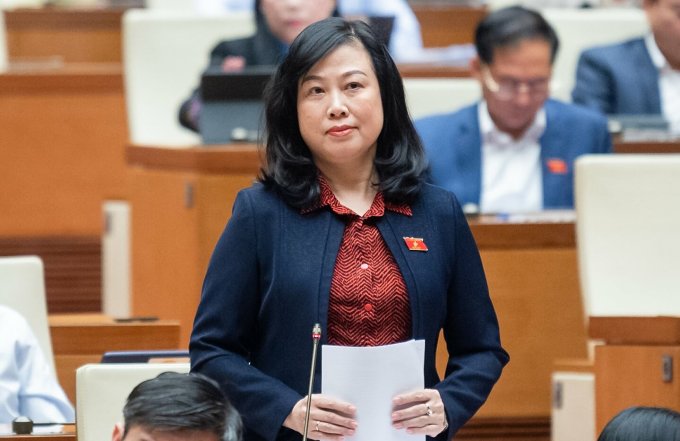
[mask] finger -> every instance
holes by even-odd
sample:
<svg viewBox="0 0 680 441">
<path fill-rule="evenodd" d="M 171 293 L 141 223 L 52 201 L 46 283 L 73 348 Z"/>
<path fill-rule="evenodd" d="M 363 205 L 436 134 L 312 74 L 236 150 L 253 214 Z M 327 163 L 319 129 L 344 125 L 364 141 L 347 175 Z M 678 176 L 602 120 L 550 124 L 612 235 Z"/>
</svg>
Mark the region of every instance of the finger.
<svg viewBox="0 0 680 441">
<path fill-rule="evenodd" d="M 312 404 L 317 408 L 339 414 L 345 415 L 349 417 L 354 417 L 356 413 L 356 407 L 350 403 L 340 400 L 321 394 L 314 394 L 312 397 Z"/>
<path fill-rule="evenodd" d="M 335 424 L 323 421 L 315 421 L 313 427 L 314 435 L 318 437 L 318 439 L 328 440 L 332 440 L 336 439 L 338 440 L 342 439 L 346 436 L 351 436 L 355 434 L 355 429 L 351 429 L 346 427 L 335 425 Z"/>
</svg>

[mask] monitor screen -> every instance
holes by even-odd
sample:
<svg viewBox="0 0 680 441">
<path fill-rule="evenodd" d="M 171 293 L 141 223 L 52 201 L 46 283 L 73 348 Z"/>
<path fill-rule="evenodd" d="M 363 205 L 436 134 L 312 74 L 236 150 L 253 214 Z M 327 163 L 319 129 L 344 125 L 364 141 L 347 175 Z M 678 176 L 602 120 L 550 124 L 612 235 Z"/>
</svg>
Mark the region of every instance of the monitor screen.
<svg viewBox="0 0 680 441">
<path fill-rule="evenodd" d="M 202 75 L 201 84 L 201 96 L 203 103 L 200 114 L 199 123 L 200 133 L 204 144 L 227 144 L 237 142 L 256 142 L 260 140 L 263 129 L 263 107 L 262 98 L 265 87 L 275 68 L 271 66 L 249 68 L 236 72 L 225 72 L 218 69 L 209 69 Z"/>
</svg>

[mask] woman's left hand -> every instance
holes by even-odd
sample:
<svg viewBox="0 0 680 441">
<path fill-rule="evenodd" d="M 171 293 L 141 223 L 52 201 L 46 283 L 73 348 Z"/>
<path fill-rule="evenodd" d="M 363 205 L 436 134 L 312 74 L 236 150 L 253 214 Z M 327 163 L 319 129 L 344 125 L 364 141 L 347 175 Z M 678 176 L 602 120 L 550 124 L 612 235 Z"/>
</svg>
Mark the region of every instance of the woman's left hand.
<svg viewBox="0 0 680 441">
<path fill-rule="evenodd" d="M 400 429 L 406 429 L 407 433 L 427 435 L 433 437 L 437 435 L 448 428 L 448 424 L 445 409 L 439 391 L 435 389 L 424 389 L 415 392 L 397 395 L 393 399 L 392 423 L 395 428 Z"/>
</svg>

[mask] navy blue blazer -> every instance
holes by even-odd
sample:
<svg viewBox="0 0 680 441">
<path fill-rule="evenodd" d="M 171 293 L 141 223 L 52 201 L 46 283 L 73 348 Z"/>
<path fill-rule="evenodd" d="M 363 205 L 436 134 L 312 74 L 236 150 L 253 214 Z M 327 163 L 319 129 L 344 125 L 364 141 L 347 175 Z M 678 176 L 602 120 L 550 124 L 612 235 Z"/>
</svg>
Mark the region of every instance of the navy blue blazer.
<svg viewBox="0 0 680 441">
<path fill-rule="evenodd" d="M 547 100 L 545 104 L 546 118 L 546 128 L 540 140 L 541 150 L 540 156 L 542 167 L 543 209 L 573 208 L 573 170 L 574 160 L 580 155 L 588 153 L 609 153 L 612 147 L 606 119 L 602 115 L 587 109 L 553 100 Z M 478 104 L 463 108 L 456 112 L 430 116 L 416 121 L 415 126 L 423 142 L 430 165 L 430 179 L 432 183 L 453 192 L 462 204 L 472 203 L 479 206 L 482 182 L 481 132 L 479 127 Z"/>
<path fill-rule="evenodd" d="M 190 342 L 192 371 L 204 373 L 219 382 L 242 415 L 246 429 L 246 440 L 299 440 L 301 435 L 281 426 L 296 402 L 306 395 L 312 347 L 311 330 L 315 322 L 327 330 L 329 295 L 332 276 L 345 225 L 344 221 L 326 208 L 304 214 L 261 185 L 257 184 L 238 193 L 231 219 L 216 246 L 208 268 Z M 497 319 L 489 296 L 482 264 L 472 235 L 458 203 L 450 192 L 426 184 L 416 202 L 411 205 L 413 216 L 408 216 L 388 211 L 376 224 L 403 275 L 410 299 L 412 318 L 412 338 L 426 341 L 424 374 L 426 387 L 439 389 L 448 416 L 449 428 L 438 439 L 449 439 L 470 418 L 486 399 L 509 357 L 500 344 Z M 435 368 L 435 356 L 438 337 L 441 328 L 445 334 L 449 356 L 446 377 L 440 381 Z M 405 236 L 421 237 L 429 248 L 427 252 L 409 251 L 404 241 Z M 319 358 L 314 391 L 319 392 L 323 361 Z M 321 343 L 326 343 L 324 332 Z"/>
<path fill-rule="evenodd" d="M 621 43 L 591 48 L 581 54 L 577 66 L 575 87 L 572 93 L 573 102 L 578 103 L 606 114 L 661 114 L 661 108 L 658 70 L 654 65 L 648 52 L 643 38 L 637 38 Z"/>
</svg>

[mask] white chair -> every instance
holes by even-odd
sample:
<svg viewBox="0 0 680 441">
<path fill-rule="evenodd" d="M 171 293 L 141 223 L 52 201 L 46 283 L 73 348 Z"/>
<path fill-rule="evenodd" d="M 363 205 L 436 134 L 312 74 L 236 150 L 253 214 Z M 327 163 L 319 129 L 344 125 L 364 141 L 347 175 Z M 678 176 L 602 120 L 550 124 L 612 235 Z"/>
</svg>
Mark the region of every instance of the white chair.
<svg viewBox="0 0 680 441">
<path fill-rule="evenodd" d="M 7 46 L 6 39 L 6 29 L 4 21 L 4 13 L 0 8 L 0 72 L 6 71 L 8 64 Z"/>
<path fill-rule="evenodd" d="M 201 73 L 208 64 L 210 50 L 220 40 L 244 37 L 256 32 L 253 13 L 209 15 L 173 10 L 130 9 L 123 15 L 123 43 L 126 103 L 130 141 L 134 144 L 149 145 L 183 146 L 201 143 L 199 137 L 194 133 L 181 127 L 178 121 L 178 111 L 181 104 L 199 84 Z"/>
<path fill-rule="evenodd" d="M 598 45 L 613 43 L 634 37 L 644 35 L 648 30 L 648 25 L 643 10 L 635 8 L 591 8 L 587 9 L 565 8 L 552 8 L 539 11 L 554 28 L 560 41 L 560 45 L 553 69 L 552 96 L 565 101 L 571 101 L 571 92 L 574 87 L 577 62 L 581 52 L 585 49 Z"/>
<path fill-rule="evenodd" d="M 76 428 L 79 441 L 100 441 L 110 439 L 113 428 L 116 423 L 123 421 L 122 411 L 128 395 L 136 385 L 143 381 L 154 377 L 163 372 L 169 371 L 178 372 L 189 372 L 189 363 L 162 363 L 138 364 L 88 364 L 76 369 Z"/>
<path fill-rule="evenodd" d="M 576 160 L 575 177 L 575 202 L 577 218 L 577 249 L 582 292 L 586 316 L 680 316 L 680 277 L 677 268 L 680 257 L 680 155 L 585 155 Z"/>
<path fill-rule="evenodd" d="M 595 441 L 596 437 L 595 420 L 595 383 L 594 372 L 554 372 L 552 376 L 552 389 L 553 393 L 551 415 L 551 441 Z"/>
<path fill-rule="evenodd" d="M 408 109 L 412 118 L 416 119 L 433 114 L 454 111 L 473 103 L 481 98 L 481 91 L 479 83 L 475 79 L 469 78 L 405 78 L 403 81 Z"/>
<path fill-rule="evenodd" d="M 32 330 L 53 373 L 55 373 L 54 359 L 48 322 L 43 263 L 39 256 L 17 256 L 15 257 L 0 257 L 0 303 L 15 310 L 25 318 Z"/>
</svg>

